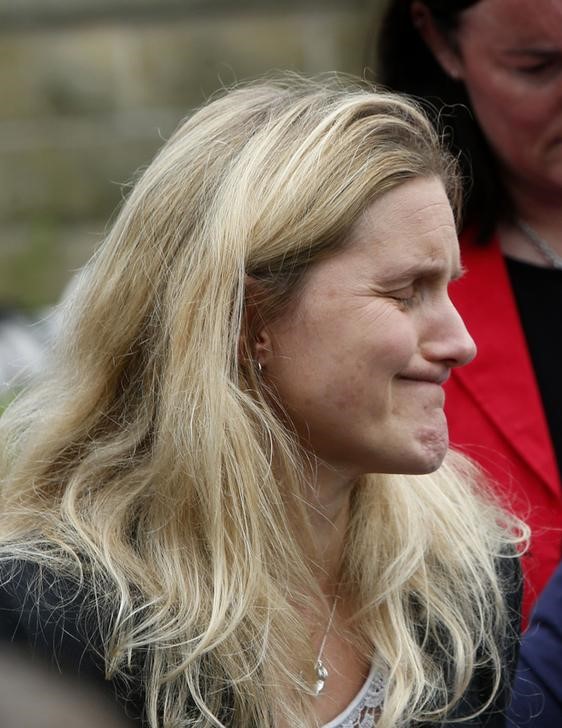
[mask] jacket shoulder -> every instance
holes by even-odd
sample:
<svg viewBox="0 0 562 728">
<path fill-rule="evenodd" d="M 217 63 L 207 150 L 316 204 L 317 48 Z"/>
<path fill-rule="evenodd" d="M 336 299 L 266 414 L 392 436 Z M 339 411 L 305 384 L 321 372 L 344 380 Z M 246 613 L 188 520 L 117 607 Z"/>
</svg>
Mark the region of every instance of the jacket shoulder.
<svg viewBox="0 0 562 728">
<path fill-rule="evenodd" d="M 466 692 L 450 717 L 444 721 L 441 728 L 505 728 L 506 712 L 511 700 L 512 687 L 519 651 L 523 581 L 520 558 L 512 553 L 500 556 L 496 561 L 497 574 L 504 595 L 506 610 L 506 623 L 502 638 L 497 643 L 501 664 L 500 684 L 492 699 L 490 697 L 495 681 L 495 674 L 490 665 L 485 663 L 476 669 Z"/>
<path fill-rule="evenodd" d="M 87 589 L 77 580 L 58 576 L 48 569 L 38 564 L 14 559 L 0 562 L 0 639 L 4 644 L 9 642 L 25 651 L 43 658 L 48 662 L 56 665 L 59 670 L 103 680 L 104 676 L 101 635 L 94 618 L 95 605 Z"/>
</svg>

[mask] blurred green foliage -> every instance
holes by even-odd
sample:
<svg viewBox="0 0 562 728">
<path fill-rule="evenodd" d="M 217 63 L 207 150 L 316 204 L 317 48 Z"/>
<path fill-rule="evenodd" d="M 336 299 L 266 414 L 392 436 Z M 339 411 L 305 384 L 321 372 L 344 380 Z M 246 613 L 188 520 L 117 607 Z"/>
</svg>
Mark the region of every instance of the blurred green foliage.
<svg viewBox="0 0 562 728">
<path fill-rule="evenodd" d="M 25 241 L 18 241 L 17 245 L 5 246 L 1 249 L 0 284 L 0 303 L 16 306 L 25 311 L 31 312 L 56 302 L 71 274 L 66 263 L 66 250 L 61 241 L 61 226 L 53 220 L 44 219 L 31 222 Z"/>
<path fill-rule="evenodd" d="M 3 393 L 5 394 L 0 394 L 0 416 L 3 416 L 2 415 L 9 403 L 12 399 L 14 397 L 14 393 Z"/>
<path fill-rule="evenodd" d="M 7 0 L 0 0 L 0 86 L 3 92 L 0 113 L 0 305 L 14 306 L 34 316 L 36 311 L 57 301 L 74 272 L 90 257 L 106 227 L 105 223 L 121 197 L 121 187 L 140 165 L 145 165 L 189 110 L 197 107 L 215 90 L 236 81 L 255 78 L 274 69 L 290 68 L 310 75 L 332 70 L 362 74 L 366 28 L 371 25 L 373 12 L 385 4 L 374 0 L 183 0 Z"/>
</svg>

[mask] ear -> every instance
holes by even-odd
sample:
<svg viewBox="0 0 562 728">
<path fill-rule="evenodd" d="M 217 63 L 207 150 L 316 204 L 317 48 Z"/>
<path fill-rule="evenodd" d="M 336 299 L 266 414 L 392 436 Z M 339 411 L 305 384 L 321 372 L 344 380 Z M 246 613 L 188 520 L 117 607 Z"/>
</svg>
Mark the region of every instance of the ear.
<svg viewBox="0 0 562 728">
<path fill-rule="evenodd" d="M 272 354 L 272 344 L 271 337 L 266 327 L 264 325 L 256 334 L 253 342 L 254 360 L 259 367 L 265 369 L 271 358 Z"/>
<path fill-rule="evenodd" d="M 413 0 L 410 6 L 410 11 L 412 23 L 438 63 L 446 74 L 454 80 L 463 80 L 463 66 L 461 58 L 452 41 L 438 26 L 429 8 L 420 0 Z"/>
<path fill-rule="evenodd" d="M 239 353 L 241 360 L 252 364 L 257 368 L 265 368 L 272 354 L 272 341 L 270 333 L 262 317 L 260 302 L 263 298 L 262 292 L 259 282 L 253 277 L 246 275 L 245 280 L 245 291 L 244 318 L 239 345 Z"/>
</svg>

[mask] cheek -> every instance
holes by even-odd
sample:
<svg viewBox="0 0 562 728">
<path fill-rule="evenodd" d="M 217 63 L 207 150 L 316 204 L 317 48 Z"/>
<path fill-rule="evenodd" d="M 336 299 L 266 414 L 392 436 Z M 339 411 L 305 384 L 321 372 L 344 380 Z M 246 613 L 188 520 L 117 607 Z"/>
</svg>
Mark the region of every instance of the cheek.
<svg viewBox="0 0 562 728">
<path fill-rule="evenodd" d="M 395 340 L 379 339 L 373 343 L 366 333 L 351 343 L 342 341 L 341 333 L 328 342 L 318 341 L 307 350 L 306 362 L 301 360 L 302 365 L 286 373 L 285 380 L 289 385 L 293 407 L 298 408 L 336 411 L 342 414 L 352 412 L 356 413 L 366 406 L 371 410 L 375 403 L 388 400 L 392 380 L 411 355 L 411 346 L 402 346 Z"/>
<path fill-rule="evenodd" d="M 477 118 L 484 130 L 489 133 L 495 129 L 502 129 L 510 125 L 513 114 L 513 104 L 512 93 L 499 85 L 487 79 L 473 78 L 468 77 L 466 83 L 466 87 L 473 108 Z"/>
<path fill-rule="evenodd" d="M 552 102 L 552 95 L 542 88 L 535 88 L 530 84 L 519 81 L 510 74 L 493 72 L 488 75 L 483 74 L 480 70 L 472 72 L 468 66 L 466 78 L 466 88 L 478 121 L 493 147 L 501 148 L 515 148 L 518 153 L 526 150 L 519 145 L 528 146 L 537 140 L 537 134 L 549 127 L 553 117 Z"/>
<path fill-rule="evenodd" d="M 372 398 L 374 379 L 372 366 L 370 370 L 365 363 L 354 361 L 352 366 L 341 367 L 331 372 L 327 372 L 328 376 L 325 379 L 326 386 L 324 394 L 326 402 L 333 406 L 341 412 L 356 411 L 368 398 Z"/>
<path fill-rule="evenodd" d="M 373 349 L 374 360 L 376 361 L 378 371 L 382 376 L 391 377 L 402 372 L 406 366 L 408 366 L 418 347 L 418 335 L 416 326 L 406 314 L 400 313 L 394 316 L 389 317 L 384 329 L 380 331 Z"/>
</svg>

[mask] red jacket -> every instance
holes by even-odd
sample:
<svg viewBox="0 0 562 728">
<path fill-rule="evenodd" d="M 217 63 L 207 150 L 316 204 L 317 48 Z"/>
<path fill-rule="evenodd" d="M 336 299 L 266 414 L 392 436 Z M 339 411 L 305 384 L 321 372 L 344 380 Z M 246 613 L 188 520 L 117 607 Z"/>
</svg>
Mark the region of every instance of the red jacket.
<svg viewBox="0 0 562 728">
<path fill-rule="evenodd" d="M 461 239 L 462 259 L 468 274 L 451 286 L 451 297 L 477 344 L 478 354 L 472 363 L 463 368 L 454 370 L 446 390 L 446 410 L 452 446 L 464 451 L 481 464 L 491 476 L 505 504 L 530 525 L 532 532 L 530 549 L 523 559 L 525 582 L 523 614 L 525 624 L 532 605 L 560 560 L 562 553 L 562 494 L 560 476 L 541 401 L 505 264 L 497 240 L 487 247 L 476 247 L 468 230 Z"/>
</svg>

